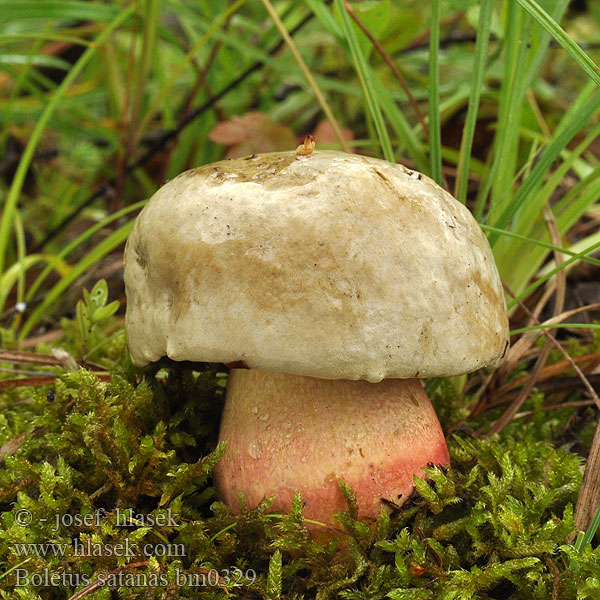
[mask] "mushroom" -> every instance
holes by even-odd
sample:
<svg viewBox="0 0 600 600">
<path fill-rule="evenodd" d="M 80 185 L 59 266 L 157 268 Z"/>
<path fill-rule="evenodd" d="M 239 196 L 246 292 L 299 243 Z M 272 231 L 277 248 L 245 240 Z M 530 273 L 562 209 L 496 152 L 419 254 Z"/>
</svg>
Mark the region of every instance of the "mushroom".
<svg viewBox="0 0 600 600">
<path fill-rule="evenodd" d="M 227 441 L 227 450 L 214 475 L 220 498 L 236 512 L 240 492 L 251 506 L 272 495 L 276 511 L 289 509 L 295 491 L 302 495 L 305 517 L 329 523 L 334 512 L 346 508 L 337 480 L 343 480 L 354 488 L 361 518 L 376 518 L 384 504 L 401 504 L 414 488 L 413 475 L 424 476 L 423 467 L 450 463 L 442 428 L 418 378 L 452 376 L 501 363 L 508 346 L 508 322 L 501 284 L 488 242 L 469 210 L 427 177 L 398 164 L 334 151 L 269 153 L 219 162 L 185 172 L 162 187 L 138 216 L 125 249 L 126 325 L 133 363 L 141 366 L 165 356 L 175 360 L 222 362 L 231 366 L 220 438 Z"/>
</svg>

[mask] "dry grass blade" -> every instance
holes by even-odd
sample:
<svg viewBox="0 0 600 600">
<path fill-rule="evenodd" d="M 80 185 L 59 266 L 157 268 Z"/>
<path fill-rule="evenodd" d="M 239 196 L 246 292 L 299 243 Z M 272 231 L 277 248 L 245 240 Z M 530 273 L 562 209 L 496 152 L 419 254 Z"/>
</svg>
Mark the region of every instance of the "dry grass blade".
<svg viewBox="0 0 600 600">
<path fill-rule="evenodd" d="M 499 370 L 504 375 L 513 370 L 525 354 L 535 343 L 540 336 L 545 335 L 550 335 L 547 330 L 539 329 L 525 332 L 511 348 L 509 351 L 506 363 Z M 566 311 L 541 323 L 534 316 L 523 304 L 519 304 L 534 320 L 533 324 L 549 325 L 559 323 L 577 314 L 587 311 L 595 311 L 600 310 L 600 303 L 595 303 Z"/>
<path fill-rule="evenodd" d="M 526 417 L 543 412 L 547 412 L 555 410 L 559 410 L 573 408 L 578 408 L 587 406 L 591 406 L 595 404 L 593 401 L 589 400 L 590 401 L 580 401 L 565 403 L 544 406 L 544 407 L 538 409 L 517 413 L 514 417 L 514 419 L 522 418 Z"/>
<path fill-rule="evenodd" d="M 0 380 L 0 390 L 5 390 L 20 387 L 37 387 L 51 384 L 58 375 L 52 374 L 48 374 L 38 377 L 30 377 L 17 379 L 5 380 Z M 102 381 L 107 382 L 111 381 L 110 375 L 100 374 L 95 373 L 96 377 Z"/>
<path fill-rule="evenodd" d="M 0 448 L 0 462 L 3 461 L 5 456 L 12 456 L 18 451 L 29 436 L 34 436 L 44 430 L 44 427 L 40 426 L 34 428 L 31 432 L 23 432 L 3 444 Z"/>
<path fill-rule="evenodd" d="M 598 420 L 594 436 L 587 459 L 580 491 L 576 505 L 574 519 L 574 523 L 576 531 L 586 531 L 590 524 L 595 514 L 600 506 L 600 496 L 598 491 L 600 476 L 600 420 Z"/>
<path fill-rule="evenodd" d="M 539 383 L 554 379 L 561 375 L 567 369 L 572 366 L 572 362 L 578 365 L 583 371 L 588 373 L 594 370 L 600 363 L 600 353 L 594 353 L 571 358 L 572 361 L 565 360 L 545 366 L 538 379 Z M 497 389 L 496 397 L 501 397 L 521 386 L 525 383 L 528 376 L 524 375 Z"/>
<path fill-rule="evenodd" d="M 56 377 L 56 375 L 45 375 L 38 377 L 30 377 L 17 379 L 5 380 L 0 381 L 0 390 L 5 390 L 18 387 L 30 386 L 35 387 L 51 384 Z"/>
<path fill-rule="evenodd" d="M 543 382 L 541 376 L 536 386 L 539 391 L 549 396 L 557 394 L 571 393 L 585 389 L 583 381 L 578 377 L 567 377 L 553 378 Z M 491 409 L 509 402 L 513 397 L 517 395 L 519 390 L 513 390 L 496 399 L 494 402 L 490 402 L 485 408 Z M 596 387 L 600 384 L 600 374 L 586 375 L 587 381 Z M 591 406 L 596 404 L 593 400 L 589 400 Z"/>
<path fill-rule="evenodd" d="M 55 341 L 64 336 L 64 332 L 60 329 L 55 329 L 40 334 L 35 336 L 30 337 L 24 340 L 20 344 L 21 349 L 33 348 L 37 347 L 38 344 L 43 343 L 50 343 Z"/>
<path fill-rule="evenodd" d="M 528 376 L 525 384 L 515 399 L 510 404 L 503 414 L 491 426 L 487 434 L 489 436 L 502 431 L 513 419 L 524 402 L 530 395 L 538 379 L 538 377 L 548 357 L 550 350 L 550 345 L 546 342 L 534 366 L 531 370 Z"/>
<path fill-rule="evenodd" d="M 566 291 L 566 272 L 563 268 L 556 273 L 556 292 L 553 316 L 555 316 L 563 311 L 564 307 Z M 557 248 L 561 247 L 562 243 L 561 236 L 556 221 L 555 217 L 549 205 L 544 205 L 544 216 L 550 236 L 552 244 Z M 556 250 L 553 251 L 557 267 L 564 263 L 564 255 Z"/>
<path fill-rule="evenodd" d="M 4 362 L 26 364 L 30 364 L 46 366 L 62 366 L 63 362 L 59 359 L 53 356 L 26 352 L 4 350 L 0 350 L 0 362 Z"/>
<path fill-rule="evenodd" d="M 525 385 L 500 418 L 490 428 L 488 435 L 500 432 L 512 420 L 531 393 L 548 358 L 551 347 L 549 341 L 553 339 L 555 346 L 559 343 L 548 333 L 541 352 L 534 366 L 530 372 Z M 564 270 L 558 270 L 556 277 L 555 299 L 553 315 L 555 317 L 563 311 L 566 291 L 566 274 Z M 560 235 L 554 216 L 550 207 L 546 205 L 543 211 L 552 242 L 556 247 L 560 247 L 561 242 Z M 559 251 L 554 251 L 555 263 L 559 266 L 565 261 L 563 256 Z M 567 356 L 568 361 L 571 358 Z"/>
<path fill-rule="evenodd" d="M 334 116 L 330 108 L 312 74 L 298 50 L 291 36 L 285 27 L 274 7 L 269 0 L 261 0 L 266 9 L 292 53 L 302 72 L 316 96 L 319 103 L 327 118 L 331 124 L 342 148 L 346 152 L 350 152 L 350 148 L 341 128 Z"/>
<path fill-rule="evenodd" d="M 546 336 L 565 357 L 570 366 L 574 369 L 597 406 L 600 410 L 600 399 L 584 374 L 581 369 L 549 330 L 541 329 L 530 332 L 537 332 Z M 547 320 L 542 325 L 553 323 L 558 323 L 575 314 L 588 310 L 598 310 L 600 307 L 600 303 L 588 305 L 564 312 L 557 316 Z M 521 307 L 534 318 L 526 306 L 520 303 Z"/>
</svg>

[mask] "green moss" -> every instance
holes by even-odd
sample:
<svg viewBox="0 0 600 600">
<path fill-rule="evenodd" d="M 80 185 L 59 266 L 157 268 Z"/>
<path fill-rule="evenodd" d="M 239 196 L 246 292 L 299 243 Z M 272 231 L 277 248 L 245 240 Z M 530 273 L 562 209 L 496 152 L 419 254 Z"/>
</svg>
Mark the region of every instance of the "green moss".
<svg viewBox="0 0 600 600">
<path fill-rule="evenodd" d="M 219 365 L 177 365 L 167 362 L 139 372 L 130 365 L 121 330 L 116 330 L 110 313 L 90 325 L 82 318 L 66 324 L 65 349 L 79 357 L 86 347 L 95 351 L 94 361 L 111 369 L 110 384 L 87 370 L 58 369 L 53 385 L 8 390 L 0 396 L 0 586 L 3 598 L 68 598 L 88 582 L 111 576 L 121 598 L 253 598 L 440 599 L 599 598 L 600 586 L 600 549 L 587 544 L 580 552 L 566 542 L 573 531 L 573 509 L 581 479 L 581 457 L 548 440 L 558 439 L 563 412 L 535 414 L 529 421 L 517 420 L 499 436 L 487 440 L 454 435 L 449 443 L 453 467 L 446 472 L 429 468 L 427 480 L 416 479 L 417 492 L 403 508 L 383 512 L 375 525 L 358 522 L 353 490 L 341 484 L 349 509 L 337 517 L 346 534 L 325 546 L 312 540 L 303 521 L 300 497 L 296 497 L 289 515 L 270 515 L 270 500 L 234 516 L 216 499 L 210 475 L 225 448 L 216 445 L 226 375 Z M 469 399 L 461 397 L 453 384 L 443 382 L 434 396 L 446 428 L 457 423 Z M 113 598 L 108 585 L 86 594 L 89 598 Z M 542 397 L 536 393 L 527 401 L 527 410 L 541 406 Z M 46 577 L 25 583 L 25 573 Z M 132 551 L 130 556 L 117 556 L 119 549 Z M 41 544 L 36 555 L 31 544 Z"/>
</svg>

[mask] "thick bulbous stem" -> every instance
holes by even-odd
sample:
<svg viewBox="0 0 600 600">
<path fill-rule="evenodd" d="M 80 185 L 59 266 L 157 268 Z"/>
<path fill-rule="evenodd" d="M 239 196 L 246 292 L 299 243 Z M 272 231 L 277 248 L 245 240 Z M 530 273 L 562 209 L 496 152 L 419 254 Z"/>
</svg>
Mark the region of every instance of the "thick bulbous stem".
<svg viewBox="0 0 600 600">
<path fill-rule="evenodd" d="M 375 519 L 387 500 L 400 505 L 414 489 L 413 475 L 424 476 L 422 468 L 429 464 L 448 465 L 449 457 L 445 439 L 435 412 L 418 379 L 388 379 L 376 384 L 364 381 L 330 380 L 265 371 L 232 369 L 228 385 L 226 404 L 221 425 L 220 440 L 227 440 L 227 450 L 214 475 L 220 498 L 234 511 L 239 511 L 238 492 L 245 496 L 249 507 L 255 507 L 264 497 L 275 496 L 273 510 L 289 510 L 294 493 L 300 491 L 305 517 L 330 524 L 333 512 L 348 509 L 338 485 L 338 478 L 351 485 L 357 496 L 360 518 Z"/>
</svg>

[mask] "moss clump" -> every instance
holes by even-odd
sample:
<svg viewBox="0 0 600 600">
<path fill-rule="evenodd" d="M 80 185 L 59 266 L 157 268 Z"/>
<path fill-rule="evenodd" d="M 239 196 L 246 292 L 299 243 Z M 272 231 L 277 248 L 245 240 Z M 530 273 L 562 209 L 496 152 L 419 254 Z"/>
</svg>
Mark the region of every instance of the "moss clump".
<svg viewBox="0 0 600 600">
<path fill-rule="evenodd" d="M 65 350 L 75 353 L 86 347 L 94 351 L 94 362 L 111 368 L 110 382 L 86 369 L 58 368 L 52 386 L 10 389 L 0 396 L 0 581 L 2 598 L 70 598 L 78 592 L 88 598 L 277 598 L 416 599 L 560 599 L 600 597 L 600 549 L 588 544 L 579 551 L 566 542 L 573 531 L 573 509 L 581 479 L 581 458 L 550 442 L 559 424 L 545 415 L 512 424 L 501 436 L 486 440 L 455 436 L 449 442 L 453 467 L 446 472 L 429 468 L 427 480 L 416 479 L 416 492 L 405 506 L 382 512 L 376 524 L 358 522 L 353 491 L 341 483 L 349 509 L 337 517 L 344 532 L 340 541 L 323 545 L 311 540 L 304 523 L 299 496 L 288 515 L 269 514 L 270 500 L 234 516 L 215 497 L 210 474 L 225 448 L 215 445 L 226 375 L 219 365 L 159 365 L 138 373 L 129 362 L 122 331 L 114 329 L 113 317 L 106 311 L 95 321 L 82 318 L 66 323 Z M 441 384 L 435 395 L 443 416 L 460 403 L 450 384 Z M 532 396 L 529 407 L 540 404 L 540 395 Z"/>
</svg>

